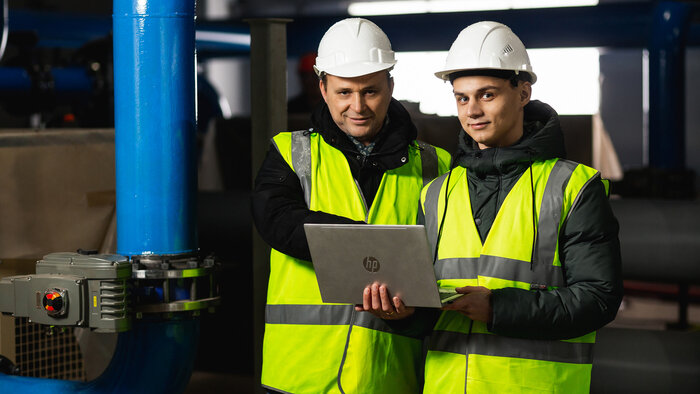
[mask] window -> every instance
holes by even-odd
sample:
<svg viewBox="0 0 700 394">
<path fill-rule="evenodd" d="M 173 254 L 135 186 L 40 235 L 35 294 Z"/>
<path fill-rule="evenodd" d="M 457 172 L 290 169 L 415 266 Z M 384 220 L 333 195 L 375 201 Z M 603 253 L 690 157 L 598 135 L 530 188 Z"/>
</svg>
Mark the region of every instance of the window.
<svg viewBox="0 0 700 394">
<path fill-rule="evenodd" d="M 550 105 L 560 114 L 593 114 L 598 112 L 600 96 L 599 71 L 599 52 L 597 48 L 553 48 L 549 49 L 532 49 L 528 51 L 533 69 L 539 79 L 533 86 L 532 99 L 540 100 Z M 456 108 L 450 83 L 441 81 L 433 73 L 443 67 L 447 52 L 396 52 L 398 63 L 392 72 L 395 82 L 394 97 L 399 100 L 418 102 L 422 113 L 444 116 L 456 116 Z"/>
</svg>

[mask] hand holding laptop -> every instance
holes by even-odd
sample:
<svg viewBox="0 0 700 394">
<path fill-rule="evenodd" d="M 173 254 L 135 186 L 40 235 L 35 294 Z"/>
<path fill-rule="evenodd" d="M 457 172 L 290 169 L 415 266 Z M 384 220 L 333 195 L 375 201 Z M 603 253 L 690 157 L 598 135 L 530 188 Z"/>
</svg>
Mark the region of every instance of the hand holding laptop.
<svg viewBox="0 0 700 394">
<path fill-rule="evenodd" d="M 414 313 L 415 308 L 405 306 L 399 297 L 390 298 L 386 285 L 375 282 L 371 285 L 366 287 L 363 292 L 363 305 L 356 305 L 355 309 L 358 311 L 367 311 L 380 318 L 388 320 L 398 320 L 410 316 Z"/>
<path fill-rule="evenodd" d="M 463 286 L 455 289 L 457 293 L 463 295 L 452 302 L 444 305 L 442 309 L 456 311 L 466 316 L 475 321 L 490 322 L 492 318 L 492 308 L 490 302 L 491 291 L 487 288 L 480 286 Z"/>
</svg>

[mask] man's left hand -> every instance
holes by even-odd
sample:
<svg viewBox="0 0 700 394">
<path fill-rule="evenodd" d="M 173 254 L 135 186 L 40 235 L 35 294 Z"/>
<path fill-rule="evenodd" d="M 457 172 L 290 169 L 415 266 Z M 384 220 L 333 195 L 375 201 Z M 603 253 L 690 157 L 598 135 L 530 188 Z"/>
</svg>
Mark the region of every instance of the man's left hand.
<svg viewBox="0 0 700 394">
<path fill-rule="evenodd" d="M 485 287 L 479 286 L 466 286 L 464 287 L 456 288 L 457 293 L 464 294 L 463 296 L 456 299 L 450 304 L 443 306 L 442 310 L 451 310 L 459 312 L 475 321 L 490 322 L 492 317 L 492 309 L 490 301 L 491 291 Z"/>
</svg>

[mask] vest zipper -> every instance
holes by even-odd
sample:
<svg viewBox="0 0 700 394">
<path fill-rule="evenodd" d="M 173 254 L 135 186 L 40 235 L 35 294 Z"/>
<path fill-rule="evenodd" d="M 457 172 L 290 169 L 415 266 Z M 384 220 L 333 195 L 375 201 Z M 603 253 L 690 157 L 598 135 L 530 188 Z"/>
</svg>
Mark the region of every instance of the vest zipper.
<svg viewBox="0 0 700 394">
<path fill-rule="evenodd" d="M 365 222 L 368 222 L 369 214 L 369 208 L 367 205 L 366 200 L 363 193 L 361 188 L 357 179 L 354 179 L 354 181 L 361 199 L 365 213 Z"/>
<path fill-rule="evenodd" d="M 529 169 L 531 192 L 531 202 L 533 221 L 533 236 L 531 257 L 530 266 L 530 270 L 534 272 L 534 266 L 536 250 L 537 240 L 537 226 L 538 220 L 536 212 L 534 182 L 533 178 L 532 161 L 529 167 Z"/>
<path fill-rule="evenodd" d="M 466 343 L 465 360 L 465 380 L 464 393 L 467 394 L 468 381 L 469 359 L 469 345 L 472 332 L 473 324 L 473 320 L 470 319 L 469 329 L 467 335 Z"/>
</svg>

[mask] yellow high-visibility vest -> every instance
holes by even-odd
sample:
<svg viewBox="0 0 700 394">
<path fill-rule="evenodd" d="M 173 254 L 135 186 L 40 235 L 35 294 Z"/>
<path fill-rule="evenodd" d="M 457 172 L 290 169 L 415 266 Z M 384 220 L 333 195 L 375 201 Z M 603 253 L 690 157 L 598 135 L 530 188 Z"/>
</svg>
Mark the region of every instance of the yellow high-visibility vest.
<svg viewBox="0 0 700 394">
<path fill-rule="evenodd" d="M 296 393 L 420 393 L 418 373 L 421 369 L 421 339 L 394 334 L 386 322 L 366 312 L 356 312 L 351 304 L 328 304 L 322 302 L 312 263 L 293 258 L 273 249 L 271 253 L 263 354 L 262 385 L 277 391 Z M 327 144 L 319 134 L 308 130 L 279 134 L 272 139 L 278 151 L 299 177 L 309 209 L 342 216 L 373 224 L 415 224 L 420 190 L 430 180 L 449 169 L 449 156 L 444 150 L 420 143 L 410 145 L 404 166 L 385 172 L 371 207 L 367 207 L 363 196 L 353 177 L 346 159 L 342 152 Z"/>
<path fill-rule="evenodd" d="M 533 164 L 519 179 L 505 198 L 483 244 L 473 218 L 468 187 L 467 169 L 460 167 L 453 169 L 447 186 L 447 174 L 438 178 L 422 190 L 421 200 L 426 219 L 426 229 L 431 246 L 439 248 L 435 268 L 440 287 L 483 286 L 490 289 L 513 287 L 528 290 L 551 289 L 566 286 L 558 251 L 558 234 L 578 195 L 587 183 L 599 177 L 597 170 L 570 161 L 552 159 Z M 487 330 L 486 323 L 474 321 L 454 311 L 443 311 L 430 338 L 425 368 L 425 393 L 589 393 L 592 362 L 592 348 L 595 341 L 595 332 L 567 340 L 541 340 L 519 339 L 492 334 Z M 442 232 L 438 240 L 439 227 L 445 215 Z M 445 192 L 448 200 L 445 212 Z M 533 222 L 533 195 L 535 212 Z"/>
</svg>

